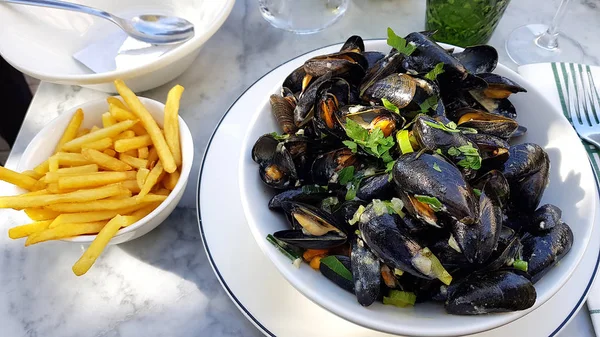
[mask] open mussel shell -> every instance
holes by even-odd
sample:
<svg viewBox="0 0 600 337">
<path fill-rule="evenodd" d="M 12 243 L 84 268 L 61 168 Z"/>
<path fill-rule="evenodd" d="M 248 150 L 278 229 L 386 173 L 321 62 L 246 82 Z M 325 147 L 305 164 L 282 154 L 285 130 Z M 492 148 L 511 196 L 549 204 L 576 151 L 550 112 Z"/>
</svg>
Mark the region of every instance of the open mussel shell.
<svg viewBox="0 0 600 337">
<path fill-rule="evenodd" d="M 358 53 L 360 53 L 364 52 L 365 48 L 363 40 L 360 36 L 356 35 L 353 35 L 346 40 L 340 51 L 342 52 L 346 51 L 350 51 Z"/>
<path fill-rule="evenodd" d="M 353 166 L 357 167 L 358 161 L 358 156 L 349 149 L 347 148 L 341 148 L 317 156 L 313 162 L 311 169 L 312 178 L 315 183 L 321 185 L 326 185 L 330 183 L 337 183 L 337 172 L 348 166 Z"/>
<path fill-rule="evenodd" d="M 272 113 L 280 127 L 281 127 L 284 133 L 289 134 L 294 134 L 298 129 L 294 123 L 294 113 L 295 103 L 291 100 L 281 96 L 277 95 L 270 95 L 270 101 Z"/>
<path fill-rule="evenodd" d="M 393 49 L 390 53 L 379 60 L 374 64 L 369 66 L 365 75 L 360 85 L 360 95 L 362 96 L 365 91 L 374 83 L 394 73 L 400 72 L 401 68 L 401 63 L 403 58 L 403 54 L 399 53 Z"/>
<path fill-rule="evenodd" d="M 351 119 L 362 127 L 368 130 L 373 130 L 377 128 L 381 129 L 385 137 L 392 135 L 395 131 L 403 126 L 404 122 L 399 116 L 381 106 L 346 105 L 341 108 L 338 117 L 338 122 L 344 129 L 348 119 Z"/>
<path fill-rule="evenodd" d="M 487 82 L 488 86 L 487 88 L 483 89 L 483 93 L 486 97 L 496 99 L 503 99 L 507 98 L 512 94 L 520 92 L 527 92 L 527 90 L 517 83 L 512 80 L 502 76 L 496 74 L 490 73 L 482 73 L 477 75 L 482 78 Z"/>
<path fill-rule="evenodd" d="M 362 53 L 364 54 L 363 55 L 367 61 L 368 65 L 366 70 L 368 74 L 371 69 L 372 68 L 382 59 L 386 56 L 385 54 L 377 51 L 366 51 Z"/>
<path fill-rule="evenodd" d="M 293 189 L 287 190 L 277 194 L 271 198 L 268 204 L 269 209 L 275 210 L 282 209 L 282 203 L 287 202 L 293 201 L 308 204 L 315 204 L 319 202 L 325 198 L 328 194 L 325 192 L 308 192 L 303 188 L 297 188 Z"/>
<path fill-rule="evenodd" d="M 561 219 L 562 213 L 561 209 L 556 206 L 550 204 L 546 204 L 539 207 L 532 215 L 530 219 L 524 227 L 524 229 L 531 233 L 537 233 L 544 232 L 550 230 L 554 227 L 562 223 Z"/>
<path fill-rule="evenodd" d="M 518 123 L 514 120 L 503 116 L 476 109 L 467 108 L 465 109 L 461 109 L 458 113 L 460 117 L 457 122 L 458 125 L 464 127 L 469 127 L 475 129 L 479 132 L 502 138 L 509 138 L 518 127 Z"/>
<path fill-rule="evenodd" d="M 441 203 L 442 207 L 440 211 L 466 224 L 473 224 L 478 218 L 478 206 L 477 199 L 458 168 L 445 160 L 440 156 L 423 153 L 410 153 L 399 156 L 392 170 L 394 181 L 398 189 L 411 198 L 417 195 L 435 198 Z M 411 211 L 409 204 L 414 204 L 414 201 L 402 199 L 410 214 L 418 219 L 422 219 L 420 212 Z M 429 206 L 421 203 L 424 209 Z M 434 169 L 434 164 L 438 169 Z"/>
<path fill-rule="evenodd" d="M 405 114 L 408 112 L 421 111 L 420 105 L 433 96 L 437 96 L 439 90 L 436 85 L 429 81 L 424 79 L 414 77 L 407 74 L 402 74 L 394 73 L 373 83 L 361 95 L 362 100 L 372 105 L 383 105 L 383 99 L 386 99 L 400 109 L 404 117 L 412 118 L 415 113 Z"/>
<path fill-rule="evenodd" d="M 462 52 L 453 54 L 454 57 L 471 73 L 479 76 L 482 73 L 490 73 L 496 68 L 498 60 L 498 53 L 496 49 L 489 45 L 478 45 L 476 46 L 472 46 L 465 48 Z"/>
<path fill-rule="evenodd" d="M 297 247 L 305 249 L 330 249 L 341 245 L 345 243 L 347 238 L 346 238 L 345 234 L 338 232 L 329 232 L 321 236 L 317 236 L 306 234 L 301 230 L 284 230 L 273 233 L 273 236 L 278 239 L 284 242 Z"/>
<path fill-rule="evenodd" d="M 342 203 L 339 208 L 336 209 L 333 214 L 337 221 L 337 223 L 344 232 L 346 232 L 348 237 L 352 239 L 355 235 L 355 231 L 356 227 L 349 224 L 349 222 L 354 216 L 356 212 L 360 206 L 366 206 L 366 203 L 363 201 L 354 199 L 356 200 L 349 200 Z"/>
<path fill-rule="evenodd" d="M 378 299 L 381 288 L 380 262 L 376 255 L 369 249 L 361 239 L 357 239 L 352 243 L 351 254 L 351 263 L 355 294 L 359 303 L 363 306 L 369 306 Z"/>
<path fill-rule="evenodd" d="M 503 226 L 499 237 L 497 249 L 494 252 L 483 268 L 478 271 L 483 272 L 494 270 L 497 270 L 511 264 L 518 256 L 518 254 L 521 250 L 522 246 L 519 238 L 511 228 Z"/>
<path fill-rule="evenodd" d="M 498 312 L 507 312 L 520 310 L 524 310 L 531 307 L 535 302 L 537 295 L 533 284 L 525 277 L 511 271 L 503 270 L 481 274 L 474 274 L 456 286 L 449 295 L 445 307 L 447 312 L 451 314 L 464 315 L 474 315 Z"/>
<path fill-rule="evenodd" d="M 316 56 L 308 60 L 304 63 L 304 69 L 308 75 L 315 77 L 323 76 L 325 73 L 331 72 L 333 76 L 343 77 L 356 82 L 360 81 L 364 77 L 368 64 L 365 58 L 361 53 L 353 51 L 344 51 L 327 55 Z"/>
<path fill-rule="evenodd" d="M 363 179 L 357 191 L 356 195 L 359 199 L 368 201 L 373 199 L 388 200 L 394 198 L 394 187 L 393 183 L 389 180 L 389 174 L 385 173 L 376 175 Z"/>
<path fill-rule="evenodd" d="M 508 161 L 510 144 L 502 138 L 483 133 L 477 133 L 475 134 L 465 134 L 465 136 L 471 140 L 478 148 L 483 162 L 493 162 L 492 165 L 498 165 L 504 163 L 507 159 Z"/>
<path fill-rule="evenodd" d="M 292 225 L 293 229 L 302 230 L 305 234 L 315 236 L 322 236 L 331 232 L 334 232 L 344 237 L 346 237 L 336 219 L 330 214 L 314 206 L 297 202 L 285 202 L 281 205 L 285 213 L 289 214 L 292 221 Z"/>
<path fill-rule="evenodd" d="M 314 111 L 314 104 L 316 100 L 321 85 L 326 82 L 330 80 L 332 76 L 332 72 L 328 72 L 321 76 L 312 82 L 304 91 L 298 100 L 298 102 L 294 110 L 294 122 L 297 127 L 301 127 L 308 123 L 312 119 Z"/>
<path fill-rule="evenodd" d="M 311 78 L 306 78 L 306 72 L 303 66 L 300 66 L 290 73 L 283 82 L 282 87 L 288 89 L 295 94 L 303 91 L 304 89 L 303 84 L 307 85 Z"/>
<path fill-rule="evenodd" d="M 528 262 L 528 274 L 531 275 L 533 283 L 537 282 L 544 275 L 565 256 L 571 248 L 573 243 L 573 232 L 567 224 L 561 223 L 545 233 L 533 234 L 526 234 L 522 239 L 523 248 L 522 251 L 522 259 Z"/>
<path fill-rule="evenodd" d="M 278 189 L 286 189 L 294 185 L 298 178 L 293 159 L 291 155 L 283 143 L 278 141 L 271 134 L 266 134 L 259 138 L 253 147 L 252 152 L 252 159 L 259 164 L 259 174 L 264 183 L 271 187 Z"/>
<path fill-rule="evenodd" d="M 486 96 L 482 90 L 472 90 L 468 93 L 480 106 L 480 107 L 491 113 L 503 116 L 508 118 L 515 119 L 517 118 L 517 114 L 516 109 L 509 99 L 506 98 L 502 99 L 490 98 Z"/>
<path fill-rule="evenodd" d="M 348 280 L 335 271 L 331 270 L 325 263 L 320 263 L 319 269 L 322 275 L 343 289 L 349 292 L 354 293 L 354 283 L 352 279 Z M 340 255 L 335 255 L 335 256 L 349 272 L 352 270 L 351 264 L 351 260 L 348 256 Z"/>
<path fill-rule="evenodd" d="M 462 251 L 458 251 L 454 248 L 449 245 L 449 239 L 447 235 L 442 237 L 438 240 L 432 245 L 430 247 L 432 251 L 440 261 L 444 267 L 448 270 L 452 271 L 458 269 L 467 268 L 471 267 L 469 262 L 462 253 Z"/>
<path fill-rule="evenodd" d="M 344 134 L 342 126 L 339 124 L 338 119 L 339 111 L 340 107 L 345 106 L 350 103 L 351 86 L 345 79 L 339 78 L 335 78 L 328 82 L 324 83 L 319 92 L 320 95 L 315 103 L 315 113 L 314 118 L 315 126 L 321 131 L 336 136 L 340 136 Z"/>
</svg>

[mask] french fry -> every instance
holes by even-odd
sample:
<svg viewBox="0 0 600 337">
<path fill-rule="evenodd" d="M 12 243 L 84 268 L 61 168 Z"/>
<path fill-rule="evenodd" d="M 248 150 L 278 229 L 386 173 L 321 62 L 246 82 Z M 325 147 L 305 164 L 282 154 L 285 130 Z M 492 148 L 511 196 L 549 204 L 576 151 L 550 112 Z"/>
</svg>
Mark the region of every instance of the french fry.
<svg viewBox="0 0 600 337">
<path fill-rule="evenodd" d="M 70 192 L 74 191 L 69 189 L 70 190 L 64 189 L 66 190 L 61 190 L 58 185 L 58 183 L 49 183 L 48 185 L 47 183 L 46 189 L 49 193 L 53 194 L 57 194 L 69 192 Z"/>
<path fill-rule="evenodd" d="M 112 210 L 129 207 L 140 204 L 146 203 L 161 202 L 165 200 L 166 196 L 151 194 L 149 194 L 143 197 L 135 196 L 127 199 L 117 200 L 98 200 L 87 202 L 67 203 L 53 204 L 46 206 L 47 209 L 62 213 L 71 213 L 89 211 L 93 211 Z"/>
<path fill-rule="evenodd" d="M 62 176 L 58 178 L 58 187 L 61 189 L 72 189 L 87 188 L 117 183 L 127 180 L 132 180 L 136 179 L 136 172 L 131 171 L 129 172 L 98 172 L 76 175 Z"/>
<path fill-rule="evenodd" d="M 119 99 L 117 97 L 111 96 L 106 99 L 109 106 L 110 108 L 110 105 L 113 105 L 122 109 L 127 110 L 127 108 L 124 102 L 123 102 Z M 110 112 L 110 109 L 109 110 Z"/>
<path fill-rule="evenodd" d="M 146 147 L 142 147 L 137 149 L 137 157 L 141 159 L 147 159 L 149 154 L 149 149 L 146 145 Z"/>
<path fill-rule="evenodd" d="M 62 146 L 68 142 L 76 138 L 77 135 L 84 118 L 84 114 L 82 109 L 78 109 L 75 113 L 71 119 L 59 141 L 56 147 L 55 152 L 59 152 Z"/>
<path fill-rule="evenodd" d="M 65 151 L 71 151 L 71 152 L 79 150 L 83 144 L 98 140 L 105 138 L 112 138 L 136 124 L 137 121 L 127 120 L 128 121 L 123 121 L 106 128 L 100 129 L 78 138 L 76 138 L 64 144 L 61 148 Z"/>
<path fill-rule="evenodd" d="M 45 209 L 41 208 L 28 208 L 24 209 L 24 211 L 29 218 L 34 221 L 52 220 L 53 219 L 54 219 L 61 214 L 60 213 Z"/>
<path fill-rule="evenodd" d="M 103 153 L 112 157 L 114 157 L 116 155 L 116 151 L 115 151 L 112 149 L 107 149 L 103 151 Z"/>
<path fill-rule="evenodd" d="M 99 127 L 94 125 L 90 130 L 89 134 L 90 133 L 93 133 L 101 129 Z"/>
<path fill-rule="evenodd" d="M 136 180 L 140 189 L 142 188 L 150 171 L 151 170 L 149 170 L 145 168 L 140 168 L 137 172 L 136 176 Z"/>
<path fill-rule="evenodd" d="M 141 136 L 149 134 L 147 132 L 142 125 L 138 123 L 138 124 L 133 125 L 130 129 L 130 130 L 134 131 L 134 132 L 137 136 Z"/>
<path fill-rule="evenodd" d="M 147 164 L 147 160 L 136 158 L 138 157 L 131 156 L 125 153 L 120 153 L 119 155 L 119 159 L 123 162 L 137 169 L 144 168 L 146 168 Z"/>
<path fill-rule="evenodd" d="M 59 159 L 60 158 L 55 155 L 49 158 L 49 172 L 53 172 L 57 171 L 60 165 Z"/>
<path fill-rule="evenodd" d="M 132 120 L 136 120 L 137 117 L 127 110 L 116 107 L 110 104 L 109 109 L 111 114 L 117 121 Z M 130 128 L 138 136 L 147 134 L 147 133 L 143 126 L 139 124 L 134 125 Z"/>
<path fill-rule="evenodd" d="M 129 214 L 141 209 L 152 206 L 152 205 L 143 204 L 139 204 L 134 206 L 126 208 L 122 208 L 114 210 L 102 211 L 81 212 L 75 213 L 67 213 L 58 215 L 53 221 L 52 219 L 48 228 L 53 228 L 64 224 L 77 223 L 81 223 L 92 222 L 111 219 L 117 215 L 121 214 L 122 215 Z"/>
<path fill-rule="evenodd" d="M 89 234 L 95 234 L 100 232 L 103 227 L 107 224 L 107 221 L 97 221 L 99 222 L 77 223 L 67 224 L 48 229 L 29 235 L 24 245 L 27 246 L 45 241 L 61 239 L 75 236 Z"/>
<path fill-rule="evenodd" d="M 23 194 L 18 195 L 20 196 L 27 196 L 42 195 L 46 195 L 50 193 L 50 192 L 45 189 L 41 189 L 41 190 L 30 192 L 25 193 Z"/>
<path fill-rule="evenodd" d="M 111 112 L 107 112 L 101 115 L 103 116 L 101 116 L 103 127 L 106 128 L 111 126 L 117 123 L 116 119 L 109 113 Z"/>
<path fill-rule="evenodd" d="M 126 154 L 132 157 L 136 157 L 137 155 L 137 150 L 129 150 L 125 152 L 122 153 L 125 154 Z"/>
<path fill-rule="evenodd" d="M 117 214 L 113 219 L 112 219 L 101 229 L 96 237 L 77 262 L 73 265 L 72 269 L 75 275 L 80 276 L 86 273 L 92 266 L 108 244 L 110 240 L 114 237 L 121 227 L 128 225 L 128 222 L 132 220 Z"/>
<path fill-rule="evenodd" d="M 93 149 L 82 149 L 82 154 L 85 158 L 91 162 L 96 163 L 99 167 L 107 170 L 116 171 L 127 171 L 132 170 L 131 166 L 118 159 Z"/>
<path fill-rule="evenodd" d="M 87 128 L 83 128 L 79 130 L 76 136 L 77 137 L 75 138 L 80 137 L 89 133 L 90 133 L 91 130 Z"/>
<path fill-rule="evenodd" d="M 72 153 L 60 152 L 53 155 L 58 158 L 59 163 L 59 167 L 62 166 L 82 166 L 92 164 L 92 163 L 87 160 L 82 154 L 78 153 Z"/>
<path fill-rule="evenodd" d="M 113 146 L 113 142 L 111 138 L 103 138 L 103 139 L 96 141 L 88 143 L 82 145 L 82 150 L 87 148 L 96 150 L 101 151 L 108 149 Z"/>
<path fill-rule="evenodd" d="M 43 176 L 32 170 L 29 170 L 21 172 L 23 173 L 21 174 L 26 175 L 33 178 L 37 180 L 41 179 Z"/>
<path fill-rule="evenodd" d="M 153 147 L 149 150 L 149 154 L 147 159 L 148 161 L 148 169 L 152 169 L 158 160 L 158 155 L 157 151 L 155 147 Z"/>
<path fill-rule="evenodd" d="M 42 221 L 38 221 L 31 223 L 23 225 L 10 228 L 8 232 L 9 238 L 14 239 L 22 238 L 30 235 L 34 233 L 42 231 L 48 228 L 52 220 L 44 220 Z"/>
<path fill-rule="evenodd" d="M 175 187 L 180 177 L 180 173 L 179 170 L 172 173 L 166 175 L 162 182 L 163 182 L 163 186 L 167 189 L 172 191 Z"/>
<path fill-rule="evenodd" d="M 177 169 L 174 158 L 158 125 L 154 119 L 147 110 L 136 95 L 128 88 L 122 80 L 117 79 L 114 83 L 117 90 L 133 113 L 137 116 L 148 133 L 152 141 L 151 143 L 157 148 L 157 152 L 166 172 L 171 173 Z M 115 143 L 115 150 L 122 152 L 117 149 Z M 151 145 L 149 143 L 143 146 Z"/>
<path fill-rule="evenodd" d="M 46 160 L 34 168 L 34 171 L 39 174 L 42 175 L 43 175 L 48 172 L 49 172 L 49 160 Z"/>
<path fill-rule="evenodd" d="M 184 89 L 181 85 L 176 85 L 169 91 L 165 105 L 164 116 L 164 131 L 167 144 L 171 152 L 177 167 L 181 166 L 182 162 L 182 157 L 180 143 L 180 138 L 178 113 L 179 109 L 180 101 Z"/>
<path fill-rule="evenodd" d="M 0 197 L 0 208 L 8 208 L 21 209 L 41 207 L 59 203 L 81 203 L 106 198 L 123 193 L 123 191 L 128 191 L 126 188 L 119 184 L 114 184 L 93 189 L 81 190 L 67 193 L 46 195 L 24 196 L 14 196 Z"/>
<path fill-rule="evenodd" d="M 58 178 L 62 176 L 74 175 L 78 175 L 88 173 L 98 172 L 98 165 L 94 164 L 89 164 L 89 165 L 61 168 L 54 172 L 48 172 L 44 177 L 46 183 L 54 183 L 58 182 Z"/>
<path fill-rule="evenodd" d="M 127 227 L 136 222 L 140 220 L 152 212 L 159 204 L 155 203 L 150 204 L 138 210 L 134 211 L 131 215 L 127 216 L 130 220 L 127 225 L 126 225 L 122 227 Z"/>
<path fill-rule="evenodd" d="M 141 189 L 140 188 L 138 185 L 136 180 L 127 180 L 122 182 L 122 185 L 133 193 L 139 193 Z"/>
<path fill-rule="evenodd" d="M 138 195 L 142 197 L 149 193 L 152 188 L 157 182 L 160 176 L 163 172 L 163 166 L 161 161 L 159 161 L 156 165 L 150 172 L 145 180 L 144 184 L 141 190 Z"/>
<path fill-rule="evenodd" d="M 171 191 L 165 188 L 159 188 L 153 193 L 159 195 L 163 195 L 167 196 L 169 195 Z"/>
<path fill-rule="evenodd" d="M 125 152 L 131 150 L 136 150 L 136 154 L 138 148 L 147 146 L 152 145 L 152 139 L 148 134 L 143 136 L 138 136 L 130 138 L 116 140 L 114 143 L 114 149 L 118 152 Z"/>
<path fill-rule="evenodd" d="M 132 138 L 136 136 L 135 132 L 131 130 L 127 130 L 114 137 L 115 142 L 116 141 L 122 139 Z"/>
<path fill-rule="evenodd" d="M 31 177 L 11 170 L 4 167 L 0 166 L 0 179 L 9 183 L 15 185 L 24 189 L 32 191 L 40 189 L 37 180 Z"/>
</svg>

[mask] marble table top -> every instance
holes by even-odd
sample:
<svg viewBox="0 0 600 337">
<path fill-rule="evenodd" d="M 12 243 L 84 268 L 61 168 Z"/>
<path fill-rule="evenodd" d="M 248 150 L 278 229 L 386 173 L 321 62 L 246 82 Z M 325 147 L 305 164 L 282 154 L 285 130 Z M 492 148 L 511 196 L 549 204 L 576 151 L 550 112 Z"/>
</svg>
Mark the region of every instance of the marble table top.
<svg viewBox="0 0 600 337">
<path fill-rule="evenodd" d="M 21 241 L 10 241 L 5 234 L 0 236 L 0 336 L 14 336 L 258 336 L 262 335 L 238 310 L 224 292 L 212 271 L 202 246 L 196 219 L 195 200 L 196 176 L 206 144 L 215 126 L 228 107 L 247 87 L 272 68 L 298 55 L 325 45 L 344 41 L 349 35 L 357 34 L 367 38 L 383 37 L 388 25 L 401 35 L 424 28 L 424 0 L 354 0 L 344 18 L 321 33 L 307 36 L 297 36 L 271 27 L 260 15 L 257 0 L 238 0 L 227 22 L 207 43 L 190 69 L 172 83 L 141 94 L 164 102 L 169 88 L 176 83 L 182 84 L 186 89 L 181 105 L 181 114 L 191 128 L 196 147 L 195 161 L 189 185 L 178 208 L 159 228 L 139 239 L 108 249 L 85 277 L 76 278 L 69 269 L 81 253 L 82 247 L 58 242 L 32 246 L 24 249 Z M 81 88 L 42 83 L 33 100 L 7 165 L 14 168 L 28 143 L 45 124 L 67 109 L 92 99 L 101 98 L 104 94 Z M 562 31 L 581 42 L 585 50 L 587 64 L 600 64 L 600 19 L 600 0 L 573 0 Z M 512 1 L 490 42 L 499 50 L 501 62 L 516 69 L 504 52 L 504 40 L 513 29 L 527 23 L 549 23 L 560 0 Z M 559 336 L 594 336 L 585 307 Z M 5 230 L 16 222 L 10 211 L 1 211 L 0 226 Z"/>
</svg>

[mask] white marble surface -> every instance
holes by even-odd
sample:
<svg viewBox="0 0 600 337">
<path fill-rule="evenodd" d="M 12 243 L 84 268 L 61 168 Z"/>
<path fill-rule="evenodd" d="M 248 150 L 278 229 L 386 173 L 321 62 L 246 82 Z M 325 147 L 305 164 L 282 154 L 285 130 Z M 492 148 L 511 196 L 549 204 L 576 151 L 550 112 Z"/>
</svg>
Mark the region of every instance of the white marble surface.
<svg viewBox="0 0 600 337">
<path fill-rule="evenodd" d="M 70 269 L 81 253 L 82 247 L 60 242 L 37 245 L 24 249 L 21 241 L 12 241 L 0 234 L 0 336 L 261 336 L 260 332 L 243 317 L 223 291 L 211 269 L 201 243 L 196 220 L 195 201 L 196 178 L 194 173 L 181 204 L 168 220 L 157 229 L 140 239 L 108 249 L 85 277 L 76 278 Z M 266 72 L 293 57 L 321 46 L 344 41 L 348 35 L 358 34 L 366 38 L 383 37 L 388 25 L 401 35 L 424 28 L 424 0 L 354 0 L 345 17 L 335 25 L 317 35 L 297 36 L 272 28 L 259 15 L 257 0 L 238 0 L 231 15 L 221 29 L 207 44 L 190 70 L 172 83 L 141 95 L 164 101 L 168 89 L 175 83 L 181 83 L 186 89 L 182 102 L 181 114 L 191 128 L 196 144 L 196 161 L 192 172 L 197 172 L 207 141 L 219 119 L 239 94 Z M 68 108 L 105 95 L 85 89 L 42 83 L 34 99 L 7 165 L 14 166 L 30 140 L 46 123 Z M 587 64 L 600 63 L 600 7 L 600 0 L 575 0 L 563 26 L 566 33 L 580 41 L 585 48 Z M 503 49 L 505 39 L 511 30 L 522 24 L 550 21 L 559 1 L 536 0 L 516 1 L 511 3 L 490 43 L 500 51 L 501 62 L 512 67 Z M 593 336 L 585 308 L 563 332 L 561 336 Z M 1 211 L 0 224 L 3 230 L 21 221 L 12 211 Z"/>
</svg>

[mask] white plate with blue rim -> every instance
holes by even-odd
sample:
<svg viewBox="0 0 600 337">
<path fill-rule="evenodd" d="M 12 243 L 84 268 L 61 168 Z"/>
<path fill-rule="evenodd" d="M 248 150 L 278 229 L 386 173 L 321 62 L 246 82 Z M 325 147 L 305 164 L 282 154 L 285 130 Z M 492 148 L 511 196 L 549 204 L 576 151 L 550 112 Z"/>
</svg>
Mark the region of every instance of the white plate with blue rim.
<svg viewBox="0 0 600 337">
<path fill-rule="evenodd" d="M 278 67 L 259 80 L 237 100 L 223 118 L 209 144 L 200 174 L 198 207 L 205 247 L 217 276 L 238 307 L 266 334 L 291 336 L 310 335 L 336 336 L 343 335 L 376 335 L 375 330 L 394 334 L 440 336 L 464 335 L 487 331 L 480 336 L 503 336 L 510 333 L 545 336 L 556 333 L 582 304 L 597 263 L 599 240 L 597 235 L 592 236 L 597 202 L 597 190 L 586 155 L 575 133 L 557 109 L 553 107 L 521 77 L 500 64 L 495 72 L 517 81 L 530 90 L 527 94 L 514 95 L 511 99 L 519 114 L 519 122 L 529 128 L 529 133 L 518 142 L 535 142 L 545 148 L 551 159 L 551 181 L 541 202 L 559 205 L 563 210 L 563 219 L 573 227 L 575 241 L 570 253 L 536 285 L 538 299 L 532 308 L 519 312 L 478 316 L 452 316 L 445 313 L 442 306 L 434 304 L 421 304 L 407 310 L 376 304 L 368 308 L 361 307 L 352 295 L 343 291 L 306 265 L 298 269 L 263 238 L 268 234 L 286 227 L 284 220 L 267 209 L 267 202 L 271 194 L 258 177 L 257 168 L 250 158 L 250 148 L 259 136 L 277 129 L 270 112 L 268 97 L 279 90 L 282 81 L 290 72 L 310 57 L 340 50 L 340 44 L 305 54 Z M 383 40 L 366 41 L 366 49 L 386 52 L 390 49 Z M 539 111 L 545 111 L 544 118 L 540 118 Z"/>
</svg>

